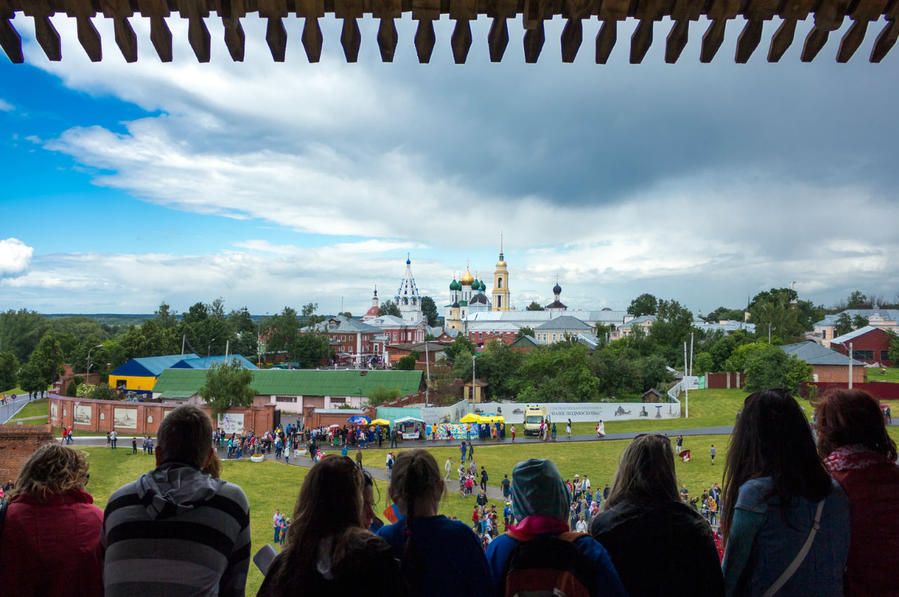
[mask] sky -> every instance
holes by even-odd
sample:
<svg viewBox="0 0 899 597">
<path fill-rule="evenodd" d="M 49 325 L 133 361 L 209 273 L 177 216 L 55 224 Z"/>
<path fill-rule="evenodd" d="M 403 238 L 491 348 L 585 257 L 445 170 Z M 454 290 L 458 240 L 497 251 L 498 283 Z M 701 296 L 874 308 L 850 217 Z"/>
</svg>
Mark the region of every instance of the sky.
<svg viewBox="0 0 899 597">
<path fill-rule="evenodd" d="M 557 279 L 570 309 L 624 309 L 641 292 L 678 300 L 695 312 L 742 306 L 759 290 L 794 285 L 801 298 L 832 306 L 856 288 L 894 301 L 899 293 L 899 198 L 895 144 L 898 137 L 899 49 L 877 66 L 866 62 L 881 23 L 870 26 L 865 42 L 848 64 L 836 64 L 835 55 L 847 21 L 810 65 L 798 60 L 811 20 L 798 24 L 796 40 L 778 65 L 766 63 L 766 46 L 779 22 L 766 22 L 762 45 L 746 66 L 732 62 L 741 20 L 729 23 L 724 44 L 711 65 L 697 60 L 707 20 L 691 23 L 690 40 L 677 65 L 664 64 L 664 40 L 671 21 L 656 23 L 654 43 L 640 66 L 627 64 L 632 21 L 622 24 L 608 65 L 594 64 L 592 43 L 600 23 L 587 20 L 581 49 L 573 65 L 560 62 L 561 19 L 547 22 L 544 50 L 537 65 L 524 64 L 520 21 L 510 21 L 510 41 L 502 64 L 488 62 L 486 18 L 472 23 L 473 44 L 465 67 L 453 64 L 449 41 L 453 25 L 445 18 L 436 25 L 437 43 L 429 65 L 418 64 L 412 41 L 416 24 L 407 16 L 397 23 L 400 39 L 394 64 L 381 64 L 375 39 L 378 23 L 364 18 L 359 63 L 346 64 L 340 45 L 340 22 L 322 18 L 324 45 L 321 63 L 308 64 L 300 42 L 301 20 L 284 19 L 289 34 L 286 63 L 274 63 L 265 42 L 265 21 L 245 18 L 246 60 L 231 62 L 217 18 L 206 19 L 212 36 L 212 62 L 198 65 L 187 41 L 187 21 L 171 17 L 175 62 L 162 65 L 151 46 L 147 19 L 131 19 L 139 40 L 139 62 L 127 65 L 115 45 L 111 20 L 94 19 L 104 43 L 104 60 L 94 65 L 78 44 L 74 19 L 53 17 L 62 39 L 63 62 L 50 63 L 35 42 L 32 20 L 19 15 L 13 23 L 23 37 L 26 64 L 14 65 L 0 55 L 0 309 L 29 308 L 45 313 L 149 313 L 164 301 L 178 311 L 217 298 L 260 315 L 315 301 L 321 313 L 364 312 L 376 286 L 383 301 L 397 291 L 408 254 L 419 289 L 446 305 L 450 281 L 467 267 L 490 285 L 502 238 L 514 307 L 550 302 Z"/>
</svg>

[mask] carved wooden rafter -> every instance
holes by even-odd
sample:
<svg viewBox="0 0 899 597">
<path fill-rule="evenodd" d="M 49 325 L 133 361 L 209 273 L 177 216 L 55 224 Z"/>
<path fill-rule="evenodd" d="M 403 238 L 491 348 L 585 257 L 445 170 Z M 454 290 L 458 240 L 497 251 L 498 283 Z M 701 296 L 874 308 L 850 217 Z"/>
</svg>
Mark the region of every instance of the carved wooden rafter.
<svg viewBox="0 0 899 597">
<path fill-rule="evenodd" d="M 741 17 L 746 21 L 736 43 L 735 62 L 746 63 L 761 43 L 765 21 L 780 21 L 768 47 L 768 61 L 778 62 L 794 40 L 797 22 L 812 17 L 815 24 L 803 43 L 801 61 L 814 61 L 830 37 L 848 18 L 853 22 L 840 41 L 836 60 L 848 62 L 863 42 L 871 24 L 883 19 L 887 22 L 878 33 L 869 60 L 880 63 L 899 38 L 899 0 L 0 0 L 0 46 L 12 63 L 24 62 L 20 36 L 10 21 L 17 12 L 34 19 L 36 40 L 50 60 L 62 60 L 61 40 L 49 17 L 60 13 L 76 19 L 77 38 L 91 61 L 103 60 L 102 39 L 92 20 L 101 16 L 113 20 L 115 42 L 128 63 L 138 60 L 137 37 L 128 19 L 134 15 L 150 18 L 150 38 L 161 61 L 172 61 L 172 35 L 165 20 L 175 14 L 188 20 L 188 41 L 198 61 L 207 63 L 211 56 L 211 40 L 206 21 L 214 15 L 222 20 L 225 44 L 233 61 L 244 60 L 245 34 L 240 20 L 250 13 L 267 20 L 266 39 L 274 61 L 285 61 L 288 35 L 283 19 L 294 15 L 304 20 L 300 38 L 310 63 L 320 61 L 323 38 L 318 19 L 331 14 L 342 22 L 340 40 L 347 62 L 356 62 L 362 41 L 358 20 L 368 15 L 380 21 L 376 39 L 383 62 L 392 62 L 399 39 L 394 21 L 408 13 L 417 24 L 413 42 L 420 63 L 429 62 L 437 40 L 433 23 L 446 14 L 455 24 L 450 40 L 454 62 L 465 63 L 472 43 L 470 22 L 485 14 L 491 21 L 487 42 L 491 61 L 502 61 L 509 39 L 509 21 L 521 16 L 525 62 L 537 62 L 546 40 L 544 22 L 560 15 L 565 22 L 560 41 L 563 62 L 573 62 L 583 42 L 583 20 L 598 19 L 601 23 L 595 42 L 595 61 L 604 65 L 617 41 L 618 22 L 631 17 L 639 22 L 630 39 L 630 62 L 641 63 L 654 40 L 655 25 L 667 16 L 673 23 L 665 39 L 665 62 L 676 63 L 688 41 L 689 23 L 704 16 L 711 22 L 702 37 L 700 62 L 713 61 L 723 41 L 728 22 Z"/>
</svg>

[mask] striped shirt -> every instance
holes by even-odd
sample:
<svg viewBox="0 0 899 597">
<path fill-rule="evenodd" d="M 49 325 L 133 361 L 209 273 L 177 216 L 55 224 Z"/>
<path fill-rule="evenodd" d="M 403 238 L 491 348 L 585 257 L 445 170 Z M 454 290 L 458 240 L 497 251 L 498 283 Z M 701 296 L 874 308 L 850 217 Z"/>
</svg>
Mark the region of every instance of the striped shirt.
<svg viewBox="0 0 899 597">
<path fill-rule="evenodd" d="M 104 581 L 106 597 L 133 597 L 244 596 L 250 556 L 249 504 L 240 486 L 215 479 L 195 468 L 168 463 L 114 492 L 106 506 L 102 541 L 105 549 Z"/>
</svg>

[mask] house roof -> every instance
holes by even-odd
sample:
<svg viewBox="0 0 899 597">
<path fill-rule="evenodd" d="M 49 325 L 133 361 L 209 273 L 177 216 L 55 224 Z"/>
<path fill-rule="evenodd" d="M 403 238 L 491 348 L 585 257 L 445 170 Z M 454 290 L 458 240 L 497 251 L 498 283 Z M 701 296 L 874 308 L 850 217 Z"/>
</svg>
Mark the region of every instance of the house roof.
<svg viewBox="0 0 899 597">
<path fill-rule="evenodd" d="M 869 319 L 876 314 L 885 320 L 894 321 L 899 321 L 899 309 L 847 309 L 838 313 L 828 314 L 821 320 L 815 323 L 814 326 L 831 326 L 835 325 L 838 318 L 844 313 L 851 319 L 858 315 Z"/>
<path fill-rule="evenodd" d="M 809 341 L 785 345 L 779 347 L 787 353 L 794 356 L 810 365 L 827 366 L 848 366 L 851 361 L 853 365 L 864 367 L 865 363 L 852 359 L 840 353 L 820 345 L 815 342 Z"/>
<path fill-rule="evenodd" d="M 568 315 L 564 315 L 549 320 L 534 329 L 536 331 L 555 331 L 559 330 L 566 331 L 592 331 L 592 327 L 588 324 L 575 317 Z"/>
<path fill-rule="evenodd" d="M 733 332 L 739 330 L 745 330 L 750 333 L 755 333 L 756 325 L 752 323 L 734 320 L 729 320 L 714 322 L 706 322 L 701 320 L 693 321 L 693 327 L 705 331 L 716 331 Z"/>
<path fill-rule="evenodd" d="M 180 361 L 186 359 L 195 359 L 200 357 L 192 352 L 187 354 L 167 355 L 149 357 L 133 358 L 114 370 L 109 375 L 143 377 L 156 377 L 160 375 L 162 371 Z"/>
<path fill-rule="evenodd" d="M 257 395 L 322 396 L 328 395 L 341 396 L 355 396 L 366 395 L 380 386 L 389 388 L 398 387 L 402 396 L 417 392 L 420 386 L 422 375 L 422 371 L 378 370 L 302 370 L 258 369 L 251 371 L 253 378 L 251 386 Z M 206 381 L 206 371 L 197 369 L 167 369 L 162 372 L 152 391 L 168 396 L 171 391 L 197 393 Z"/>
<path fill-rule="evenodd" d="M 643 324 L 652 323 L 656 321 L 657 317 L 654 315 L 643 315 L 634 318 L 628 321 L 621 326 L 621 328 L 630 328 L 636 325 Z"/>
<path fill-rule="evenodd" d="M 190 43 L 198 62 L 209 62 L 213 51 L 204 19 L 224 19 L 224 43 L 232 61 L 243 61 L 247 43 L 239 20 L 249 15 L 310 19 L 329 18 L 414 18 L 419 24 L 413 43 L 420 63 L 429 63 L 435 46 L 434 21 L 455 20 L 455 28 L 472 35 L 471 21 L 494 19 L 492 29 L 502 24 L 502 35 L 490 35 L 486 41 L 490 61 L 499 62 L 513 53 L 506 51 L 510 40 L 518 35 L 507 28 L 523 26 L 524 61 L 536 63 L 544 47 L 560 44 L 548 38 L 555 34 L 555 28 L 544 28 L 545 21 L 602 21 L 593 53 L 579 35 L 561 34 L 561 61 L 573 62 L 578 54 L 605 65 L 617 41 L 621 53 L 629 50 L 630 63 L 641 63 L 655 40 L 656 49 L 663 49 L 665 62 L 674 63 L 681 58 L 691 29 L 700 47 L 699 60 L 705 63 L 730 59 L 720 53 L 727 23 L 747 22 L 736 42 L 735 63 L 746 63 L 754 53 L 767 54 L 768 62 L 778 62 L 794 42 L 793 29 L 787 35 L 760 28 L 763 22 L 775 20 L 813 20 L 814 26 L 796 54 L 805 62 L 813 61 L 828 40 L 827 32 L 837 31 L 848 17 L 881 30 L 866 36 L 873 46 L 868 60 L 879 63 L 895 44 L 895 20 L 899 11 L 895 2 L 854 3 L 840 2 L 761 3 L 757 2 L 720 3 L 695 0 L 679 2 L 505 3 L 500 10 L 493 2 L 416 4 L 395 0 L 354 5 L 353 12 L 347 13 L 341 3 L 288 3 L 272 14 L 267 3 L 250 2 L 227 5 L 211 0 L 197 0 L 188 11 L 182 3 L 162 2 L 124 2 L 94 3 L 77 0 L 2 0 L 0 13 L 10 34 L 4 34 L 2 46 L 11 61 L 18 64 L 24 61 L 20 36 L 8 20 L 12 14 L 40 15 L 48 32 L 39 39 L 48 59 L 59 60 L 62 56 L 60 36 L 49 17 L 59 14 L 75 15 L 88 21 L 101 15 L 123 21 L 134 16 L 157 20 L 152 36 L 155 50 L 162 62 L 181 59 L 172 50 L 172 34 L 164 19 L 186 18 L 199 39 Z M 365 28 L 342 46 L 347 62 L 356 62 L 364 34 L 372 36 L 365 44 L 378 43 L 383 61 L 392 61 L 397 48 L 397 36 L 375 36 Z M 319 35 L 294 35 L 293 44 L 301 42 L 310 61 L 317 61 L 324 43 L 336 42 L 336 33 L 329 28 Z M 865 40 L 865 31 L 852 26 L 843 34 L 835 59 L 846 63 Z M 101 27 L 110 45 L 113 38 L 126 62 L 138 61 L 138 43 L 130 26 L 127 34 L 113 36 Z M 86 34 L 76 36 L 90 60 L 99 61 L 104 57 L 102 36 L 92 25 Z M 471 44 L 451 43 L 448 35 L 439 38 L 439 43 L 451 48 L 454 61 L 465 64 Z M 284 34 L 264 37 L 273 56 L 283 60 L 288 41 Z M 619 41 L 617 22 L 626 20 L 640 22 L 628 41 Z M 675 23 L 666 32 L 653 34 L 653 23 L 663 19 Z M 685 26 L 690 21 L 703 17 L 709 22 L 702 32 Z M 247 33 L 259 35 L 254 28 Z"/>
<path fill-rule="evenodd" d="M 230 363 L 237 360 L 243 368 L 250 369 L 259 369 L 256 365 L 241 355 L 237 354 L 227 355 L 227 357 L 223 355 L 215 356 L 183 359 L 170 366 L 174 368 L 209 369 L 213 364 L 226 363 Z"/>
<path fill-rule="evenodd" d="M 830 341 L 831 345 L 836 344 L 844 344 L 862 336 L 866 335 L 872 332 L 877 332 L 881 334 L 887 334 L 882 330 L 874 326 L 865 326 L 842 335 L 834 338 Z"/>
<path fill-rule="evenodd" d="M 533 336 L 525 334 L 521 336 L 511 343 L 510 347 L 536 347 L 540 345 Z"/>
</svg>

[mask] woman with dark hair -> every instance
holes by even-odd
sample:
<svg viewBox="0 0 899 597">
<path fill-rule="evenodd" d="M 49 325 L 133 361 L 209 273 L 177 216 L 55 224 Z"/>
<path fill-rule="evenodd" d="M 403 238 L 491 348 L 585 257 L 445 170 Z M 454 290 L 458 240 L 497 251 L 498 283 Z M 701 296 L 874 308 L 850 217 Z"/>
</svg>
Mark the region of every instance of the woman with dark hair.
<svg viewBox="0 0 899 597">
<path fill-rule="evenodd" d="M 590 532 L 607 550 L 626 590 L 633 597 L 656 595 L 719 596 L 724 594 L 722 574 L 711 528 L 699 514 L 681 500 L 678 492 L 673 453 L 669 439 L 662 435 L 651 434 L 639 436 L 625 448 L 608 497 L 603 504 L 603 510 L 590 524 Z M 652 573 L 647 573 L 647 563 L 651 563 Z"/>
<path fill-rule="evenodd" d="M 748 396 L 732 435 L 724 472 L 724 495 L 721 522 L 725 544 L 723 568 L 727 595 L 784 595 L 825 597 L 843 595 L 843 575 L 849 548 L 849 507 L 845 493 L 829 476 L 818 457 L 808 420 L 795 400 L 787 390 L 765 390 Z"/>
<path fill-rule="evenodd" d="M 436 460 L 429 452 L 420 449 L 401 452 L 397 457 L 390 483 L 389 494 L 402 516 L 396 523 L 379 529 L 378 535 L 386 539 L 401 560 L 402 576 L 411 597 L 423 596 L 436 597 L 464 595 L 478 597 L 485 597 L 489 594 L 491 577 L 483 549 L 477 537 L 465 524 L 437 514 L 440 500 L 445 488 Z"/>
<path fill-rule="evenodd" d="M 283 550 L 274 560 L 258 593 L 258 597 L 302 595 L 330 595 L 353 594 L 358 590 L 360 580 L 364 579 L 367 594 L 381 596 L 405 595 L 399 579 L 399 564 L 384 541 L 363 528 L 363 473 L 349 457 L 329 454 L 313 466 L 304 480 L 287 533 Z"/>
<path fill-rule="evenodd" d="M 845 595 L 850 596 L 876 595 L 880 596 L 899 595 L 899 583 L 896 579 L 896 571 L 899 566 L 899 468 L 896 464 L 897 454 L 896 444 L 888 435 L 878 401 L 869 394 L 858 390 L 836 390 L 823 396 L 816 406 L 818 452 L 831 476 L 838 481 L 848 496 L 850 507 L 850 545 L 845 582 Z"/>
<path fill-rule="evenodd" d="M 0 538 L 0 592 L 21 597 L 52 595 L 87 597 L 102 597 L 104 593 L 103 580 L 103 558 L 101 546 L 103 511 L 92 503 L 94 498 L 84 490 L 89 478 L 87 462 L 82 452 L 57 444 L 48 444 L 40 447 L 26 462 L 12 491 Z"/>
</svg>

